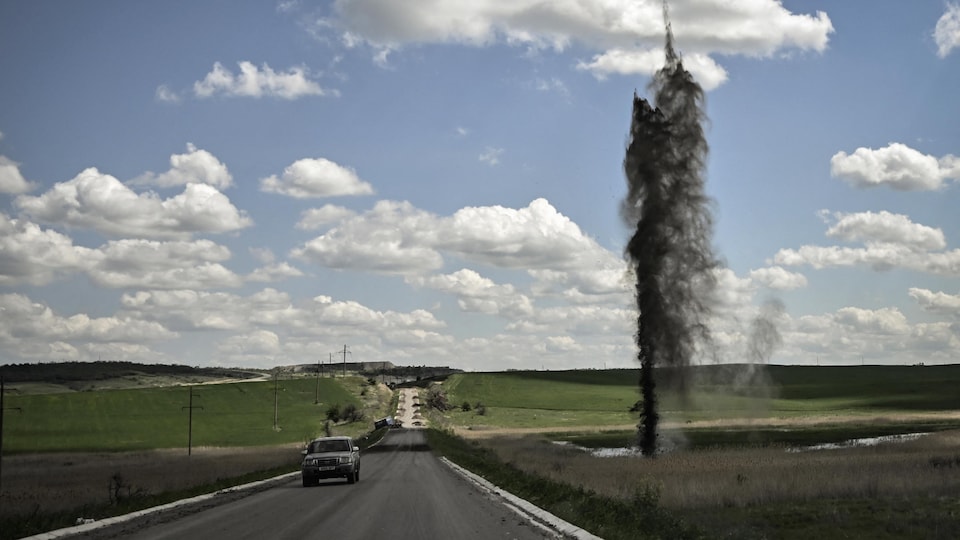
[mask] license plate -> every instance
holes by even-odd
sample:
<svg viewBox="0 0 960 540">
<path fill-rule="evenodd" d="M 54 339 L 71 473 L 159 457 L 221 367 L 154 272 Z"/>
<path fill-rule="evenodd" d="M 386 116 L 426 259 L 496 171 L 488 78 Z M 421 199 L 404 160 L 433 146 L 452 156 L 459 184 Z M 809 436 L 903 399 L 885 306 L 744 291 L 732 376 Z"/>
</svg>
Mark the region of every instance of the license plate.
<svg viewBox="0 0 960 540">
<path fill-rule="evenodd" d="M 335 467 L 333 466 L 320 466 L 322 467 L 318 467 L 318 471 L 330 471 L 335 469 Z"/>
</svg>

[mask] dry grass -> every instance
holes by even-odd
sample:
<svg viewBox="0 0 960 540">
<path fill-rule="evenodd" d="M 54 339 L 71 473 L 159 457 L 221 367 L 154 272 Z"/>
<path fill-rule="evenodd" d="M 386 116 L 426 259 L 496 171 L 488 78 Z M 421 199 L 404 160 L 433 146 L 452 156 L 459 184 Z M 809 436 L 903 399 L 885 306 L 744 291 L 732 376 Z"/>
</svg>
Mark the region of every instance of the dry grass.
<svg viewBox="0 0 960 540">
<path fill-rule="evenodd" d="M 2 516 L 61 512 L 88 506 L 113 504 L 118 499 L 182 490 L 255 471 L 285 466 L 295 469 L 299 461 L 301 444 L 246 448 L 194 448 L 192 457 L 183 450 L 163 450 L 117 453 L 66 453 L 4 456 L 2 472 Z"/>
<path fill-rule="evenodd" d="M 481 443 L 491 448 L 504 460 L 523 470 L 590 489 L 602 494 L 625 499 L 634 495 L 639 488 L 652 486 L 659 491 L 662 506 L 673 509 L 740 507 L 774 503 L 808 501 L 813 499 L 933 496 L 954 494 L 960 491 L 960 432 L 952 431 L 928 435 L 915 441 L 852 449 L 788 453 L 782 448 L 738 448 L 672 452 L 652 460 L 636 457 L 595 458 L 577 449 L 554 444 L 539 436 L 482 438 Z"/>
</svg>

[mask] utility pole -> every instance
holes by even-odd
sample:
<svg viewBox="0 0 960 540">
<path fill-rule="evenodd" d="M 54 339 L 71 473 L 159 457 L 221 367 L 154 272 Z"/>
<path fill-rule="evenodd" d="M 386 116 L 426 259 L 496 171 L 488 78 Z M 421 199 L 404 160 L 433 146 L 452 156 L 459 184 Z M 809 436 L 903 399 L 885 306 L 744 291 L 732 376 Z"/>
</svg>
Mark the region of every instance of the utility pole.
<svg viewBox="0 0 960 540">
<path fill-rule="evenodd" d="M 322 368 L 322 364 L 320 359 L 318 358 L 316 382 L 316 391 L 315 404 L 319 404 L 320 382 L 320 377 Z"/>
<path fill-rule="evenodd" d="M 344 345 L 343 352 L 343 375 L 345 378 L 346 374 L 346 367 L 347 361 L 346 363 L 347 354 L 351 354 L 352 356 L 352 352 L 347 349 L 347 345 Z"/>
<path fill-rule="evenodd" d="M 279 431 L 278 420 L 278 381 L 279 369 L 275 368 L 274 372 L 275 392 L 274 423 L 273 427 L 274 431 Z"/>
<path fill-rule="evenodd" d="M 203 409 L 203 406 L 193 406 L 193 388 L 191 385 L 189 388 L 189 397 L 188 406 L 180 408 L 181 410 L 186 409 L 188 410 L 188 456 L 192 455 L 192 413 L 194 408 Z"/>
</svg>

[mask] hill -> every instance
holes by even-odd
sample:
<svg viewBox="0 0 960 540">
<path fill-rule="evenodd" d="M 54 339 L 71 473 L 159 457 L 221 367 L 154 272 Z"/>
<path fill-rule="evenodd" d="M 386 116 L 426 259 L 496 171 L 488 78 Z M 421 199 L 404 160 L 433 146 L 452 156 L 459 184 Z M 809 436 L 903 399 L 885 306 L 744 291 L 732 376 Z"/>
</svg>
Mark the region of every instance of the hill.
<svg viewBox="0 0 960 540">
<path fill-rule="evenodd" d="M 171 364 L 143 364 L 127 362 L 99 361 L 95 362 L 72 362 L 0 365 L 0 374 L 9 393 L 49 393 L 106 389 L 131 388 L 203 383 L 213 381 L 242 380 L 260 377 L 263 373 L 229 368 L 205 368 Z"/>
</svg>

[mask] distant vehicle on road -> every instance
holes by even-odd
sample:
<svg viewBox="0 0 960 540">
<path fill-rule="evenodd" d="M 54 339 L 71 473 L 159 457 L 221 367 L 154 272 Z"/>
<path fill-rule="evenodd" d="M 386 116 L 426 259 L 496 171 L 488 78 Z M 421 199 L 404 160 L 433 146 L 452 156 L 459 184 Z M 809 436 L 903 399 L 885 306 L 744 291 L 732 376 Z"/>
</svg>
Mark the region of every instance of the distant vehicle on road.
<svg viewBox="0 0 960 540">
<path fill-rule="evenodd" d="M 379 429 L 381 428 L 388 427 L 392 428 L 397 427 L 397 421 L 392 417 L 386 417 L 375 421 L 375 429 Z"/>
<path fill-rule="evenodd" d="M 340 477 L 345 478 L 350 485 L 360 480 L 360 458 L 359 449 L 350 437 L 340 436 L 319 438 L 310 442 L 303 452 L 304 457 L 301 467 L 302 485 L 306 487 L 319 484 L 319 480 Z"/>
</svg>

